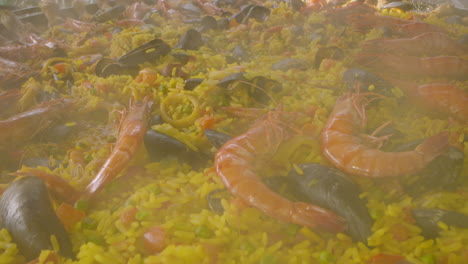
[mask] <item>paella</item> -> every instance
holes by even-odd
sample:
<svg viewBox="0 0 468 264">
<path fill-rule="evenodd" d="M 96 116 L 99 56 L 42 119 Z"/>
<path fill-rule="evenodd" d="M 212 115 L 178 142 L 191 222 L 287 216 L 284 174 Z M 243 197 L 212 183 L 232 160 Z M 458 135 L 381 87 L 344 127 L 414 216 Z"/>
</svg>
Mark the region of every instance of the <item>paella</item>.
<svg viewBox="0 0 468 264">
<path fill-rule="evenodd" d="M 436 5 L 429 2 L 317 1 L 198 0 L 188 1 L 71 1 L 65 4 L 47 0 L 24 9 L 2 6 L 0 36 L 0 118 L 1 173 L 0 224 L 0 263 L 253 263 L 270 264 L 279 263 L 460 264 L 468 262 L 468 126 L 468 10 L 456 5 Z"/>
</svg>

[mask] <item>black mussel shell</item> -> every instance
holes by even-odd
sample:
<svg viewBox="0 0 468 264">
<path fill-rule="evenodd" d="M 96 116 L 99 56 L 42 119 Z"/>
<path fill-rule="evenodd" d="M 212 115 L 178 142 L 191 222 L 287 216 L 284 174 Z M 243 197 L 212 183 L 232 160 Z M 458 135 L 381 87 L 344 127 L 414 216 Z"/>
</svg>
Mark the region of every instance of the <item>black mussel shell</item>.
<svg viewBox="0 0 468 264">
<path fill-rule="evenodd" d="M 272 65 L 272 69 L 274 70 L 285 71 L 292 69 L 305 70 L 308 68 L 308 65 L 306 61 L 300 59 L 294 58 L 286 58 Z"/>
<path fill-rule="evenodd" d="M 315 57 L 314 64 L 315 67 L 318 68 L 323 60 L 325 59 L 342 60 L 344 57 L 344 52 L 339 48 L 335 46 L 332 46 L 328 47 L 320 47 L 317 52 Z"/>
<path fill-rule="evenodd" d="M 198 50 L 202 45 L 203 47 L 204 43 L 202 39 L 202 35 L 197 31 L 193 29 L 189 29 L 182 37 L 179 42 L 175 47 L 176 48 L 186 50 Z"/>
<path fill-rule="evenodd" d="M 251 86 L 250 94 L 256 101 L 262 104 L 266 104 L 271 99 L 270 95 L 276 93 L 280 92 L 282 89 L 282 85 L 280 82 L 261 76 L 256 76 L 250 80 L 250 88 Z"/>
<path fill-rule="evenodd" d="M 294 170 L 290 171 L 288 177 L 292 178 L 294 188 L 303 198 L 307 202 L 330 210 L 343 217 L 347 221 L 348 228 L 346 232 L 355 240 L 367 243 L 367 238 L 371 233 L 371 229 L 373 221 L 368 212 L 365 201 L 359 198 L 361 191 L 357 184 L 344 174 L 337 170 L 320 164 L 302 164 L 299 166 L 303 171 L 303 175 L 299 174 Z"/>
<path fill-rule="evenodd" d="M 295 11 L 299 11 L 304 7 L 305 3 L 301 0 L 289 0 L 287 1 L 291 9 Z"/>
<path fill-rule="evenodd" d="M 458 212 L 439 209 L 420 208 L 412 209 L 412 213 L 417 225 L 422 228 L 422 235 L 427 238 L 433 238 L 437 237 L 440 230 L 438 223 L 442 222 L 448 225 L 463 228 L 468 228 L 468 215 L 463 214 Z"/>
<path fill-rule="evenodd" d="M 186 80 L 185 79 L 184 85 L 184 89 L 187 90 L 192 90 L 202 83 L 205 80 L 201 78 L 191 78 Z"/>
<path fill-rule="evenodd" d="M 250 81 L 248 79 L 244 77 L 244 73 L 238 72 L 240 73 L 234 73 L 229 75 L 217 83 L 217 86 L 223 88 L 227 88 L 232 84 L 235 82 L 240 82 L 238 81 L 246 82 Z"/>
<path fill-rule="evenodd" d="M 204 134 L 212 145 L 216 148 L 220 148 L 228 141 L 232 138 L 231 136 L 224 133 L 220 132 L 210 129 L 205 129 L 204 132 Z"/>
<path fill-rule="evenodd" d="M 464 153 L 457 148 L 451 146 L 447 151 L 436 158 L 432 161 L 420 172 L 410 178 L 402 180 L 404 189 L 407 193 L 413 196 L 419 196 L 430 191 L 449 190 L 454 190 L 461 183 L 466 180 L 466 176 L 463 176 L 462 171 L 464 160 Z M 413 150 L 418 145 L 422 143 L 425 139 L 420 139 L 394 148 L 392 151 L 399 152 Z"/>
<path fill-rule="evenodd" d="M 206 16 L 204 17 L 203 17 L 200 23 L 201 25 L 200 32 L 203 32 L 211 30 L 217 30 L 218 28 L 218 23 L 216 19 L 214 17 L 210 16 Z"/>
<path fill-rule="evenodd" d="M 103 23 L 109 20 L 111 20 L 117 18 L 124 12 L 126 8 L 124 6 L 120 5 L 116 5 L 116 6 L 103 10 L 99 10 L 95 13 L 93 17 L 93 21 L 100 22 L 98 23 Z"/>
<path fill-rule="evenodd" d="M 183 143 L 174 138 L 156 131 L 150 130 L 145 133 L 144 139 L 144 143 L 147 150 L 151 159 L 155 161 L 162 159 L 168 156 L 172 156 L 178 158 L 179 161 L 185 162 L 190 165 L 197 168 L 206 162 L 208 158 L 205 154 L 197 152 L 191 149 Z"/>
<path fill-rule="evenodd" d="M 73 258 L 72 247 L 66 231 L 64 227 L 56 215 L 49 197 L 47 189 L 44 183 L 41 179 L 34 177 L 24 177 L 12 183 L 4 192 L 0 200 L 0 228 L 6 228 L 19 248 L 21 254 L 28 260 L 38 257 L 41 251 L 47 249 L 53 249 L 50 239 L 53 234 L 55 236 L 60 246 L 59 254 L 69 258 Z"/>
<path fill-rule="evenodd" d="M 118 59 L 119 62 L 127 66 L 136 66 L 145 62 L 151 62 L 169 54 L 171 50 L 170 46 L 162 40 L 158 39 L 154 39 L 132 50 Z"/>
</svg>

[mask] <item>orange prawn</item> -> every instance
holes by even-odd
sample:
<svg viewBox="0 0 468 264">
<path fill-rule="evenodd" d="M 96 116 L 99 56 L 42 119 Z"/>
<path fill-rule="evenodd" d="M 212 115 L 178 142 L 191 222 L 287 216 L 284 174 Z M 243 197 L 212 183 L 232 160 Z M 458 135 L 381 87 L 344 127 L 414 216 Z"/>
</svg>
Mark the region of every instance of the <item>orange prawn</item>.
<svg viewBox="0 0 468 264">
<path fill-rule="evenodd" d="M 416 36 L 412 38 L 390 39 L 377 39 L 365 41 L 363 44 L 362 50 L 369 52 L 381 52 L 394 54 L 396 53 L 417 56 L 427 55 L 431 56 L 444 55 L 468 55 L 468 48 L 460 44 L 456 41 L 450 38 L 447 34 L 439 32 L 428 32 Z"/>
<path fill-rule="evenodd" d="M 217 173 L 221 178 L 225 185 L 233 195 L 241 199 L 249 205 L 257 208 L 266 214 L 280 220 L 313 228 L 322 228 L 330 232 L 339 232 L 345 229 L 344 219 L 327 210 L 311 204 L 300 202 L 293 202 L 283 197 L 269 189 L 259 178 L 255 171 L 255 161 L 261 156 L 265 156 L 276 149 L 286 135 L 286 129 L 283 124 L 268 118 L 259 121 L 245 133 L 232 139 L 223 145 L 216 154 L 214 164 Z"/>
<path fill-rule="evenodd" d="M 427 139 L 420 144 L 412 151 L 398 152 L 385 152 L 367 145 L 362 138 L 357 135 L 360 133 L 360 126 L 363 116 L 363 110 L 360 110 L 359 100 L 364 94 L 348 94 L 338 98 L 334 108 L 327 121 L 321 135 L 321 144 L 322 152 L 327 159 L 335 166 L 345 172 L 356 176 L 377 177 L 389 177 L 415 173 L 425 168 L 428 163 L 448 149 L 449 145 L 449 138 L 447 132 L 443 132 Z"/>
<path fill-rule="evenodd" d="M 86 187 L 83 196 L 85 198 L 90 198 L 103 189 L 105 185 L 113 179 L 126 167 L 141 144 L 147 129 L 147 121 L 152 105 L 149 95 L 139 102 L 130 101 L 129 108 L 130 109 L 124 118 L 120 126 L 119 135 L 114 148 L 109 157 L 100 169 L 96 176 Z"/>
<path fill-rule="evenodd" d="M 66 109 L 72 105 L 72 101 L 67 99 L 59 99 L 54 101 L 50 101 L 39 105 L 33 109 L 21 113 L 13 116 L 5 120 L 0 121 L 0 145 L 15 145 L 20 144 L 31 139 L 36 135 L 51 125 L 55 121 L 59 120 L 64 114 Z"/>
<path fill-rule="evenodd" d="M 416 83 L 408 81 L 392 80 L 393 83 L 401 88 L 408 97 L 422 106 L 428 109 L 431 109 L 435 111 L 451 115 L 462 121 L 467 122 L 468 120 L 468 93 L 454 84 L 442 83 L 433 83 L 420 85 Z"/>
<path fill-rule="evenodd" d="M 459 57 L 453 56 L 421 57 L 423 58 L 411 56 L 398 56 L 383 54 L 373 54 L 361 53 L 356 55 L 356 62 L 364 67 L 368 67 L 380 72 L 385 71 L 395 74 L 401 74 L 413 77 L 426 77 L 445 78 L 466 79 L 468 76 L 468 61 Z"/>
</svg>

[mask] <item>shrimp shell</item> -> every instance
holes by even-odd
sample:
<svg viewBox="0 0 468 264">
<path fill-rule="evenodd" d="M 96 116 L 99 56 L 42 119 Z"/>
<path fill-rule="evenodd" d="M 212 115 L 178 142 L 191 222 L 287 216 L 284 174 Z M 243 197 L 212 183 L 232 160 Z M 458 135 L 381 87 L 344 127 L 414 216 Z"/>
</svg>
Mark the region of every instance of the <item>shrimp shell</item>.
<svg viewBox="0 0 468 264">
<path fill-rule="evenodd" d="M 360 94 L 348 94 L 339 98 L 336 103 L 333 112 L 329 117 L 321 135 L 321 141 L 322 151 L 325 157 L 334 165 L 338 168 L 347 173 L 358 176 L 375 177 L 389 177 L 415 173 L 421 170 L 435 158 L 446 151 L 449 146 L 449 139 L 447 131 L 440 133 L 425 140 L 412 151 L 398 152 L 385 152 L 366 145 L 362 138 L 356 135 L 360 133 L 359 124 L 362 122 L 360 116 L 356 109 L 356 104 Z"/>
<path fill-rule="evenodd" d="M 282 141 L 285 136 L 285 128 L 280 124 L 271 120 L 261 120 L 249 130 L 243 134 L 234 138 L 229 141 L 216 153 L 215 160 L 215 167 L 218 174 L 226 186 L 233 195 L 240 198 L 245 202 L 250 205 L 257 208 L 266 214 L 272 217 L 280 220 L 313 228 L 317 228 L 324 229 L 330 232 L 339 232 L 345 230 L 344 220 L 335 214 L 325 209 L 319 207 L 315 205 L 301 202 L 293 202 L 277 194 L 267 187 L 259 178 L 255 170 L 255 162 L 258 158 L 269 154 L 275 150 Z"/>
</svg>

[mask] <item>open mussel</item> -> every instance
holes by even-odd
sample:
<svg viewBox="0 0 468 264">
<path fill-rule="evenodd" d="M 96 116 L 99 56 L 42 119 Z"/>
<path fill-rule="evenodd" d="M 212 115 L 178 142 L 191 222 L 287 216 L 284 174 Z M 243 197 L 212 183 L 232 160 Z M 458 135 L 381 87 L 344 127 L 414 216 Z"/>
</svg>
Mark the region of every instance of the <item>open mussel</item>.
<svg viewBox="0 0 468 264">
<path fill-rule="evenodd" d="M 46 249 L 53 250 L 51 239 L 52 235 L 60 245 L 60 254 L 66 257 L 73 258 L 72 247 L 66 231 L 64 227 L 56 215 L 49 197 L 47 189 L 43 181 L 36 177 L 24 177 L 12 183 L 4 192 L 0 200 L 0 227 L 8 230 L 13 240 L 17 245 L 21 253 L 28 260 L 38 257 L 41 251 Z"/>
<path fill-rule="evenodd" d="M 427 238 L 433 238 L 437 237 L 440 230 L 441 230 L 438 223 L 441 222 L 449 226 L 453 226 L 463 228 L 468 228 L 468 215 L 453 211 L 449 211 L 440 209 L 428 208 L 416 208 L 412 210 L 412 214 L 415 220 L 417 225 L 422 228 L 422 235 Z"/>
<path fill-rule="evenodd" d="M 405 192 L 413 196 L 419 196 L 430 191 L 453 190 L 463 182 L 467 178 L 462 174 L 464 159 L 464 152 L 455 147 L 451 146 L 447 151 L 439 156 L 429 163 L 424 170 L 408 179 L 403 179 L 403 185 Z M 419 144 L 422 140 L 418 140 L 395 148 L 394 151 L 405 151 L 409 149 L 414 149 L 415 146 Z"/>
<path fill-rule="evenodd" d="M 137 75 L 139 69 L 138 65 L 146 62 L 150 62 L 158 59 L 163 56 L 169 54 L 171 50 L 170 46 L 163 41 L 159 39 L 154 39 L 134 49 L 122 56 L 117 60 L 112 59 L 108 58 L 103 58 L 98 61 L 95 68 L 96 75 L 103 77 L 107 77 L 113 75 Z"/>
<path fill-rule="evenodd" d="M 365 201 L 359 198 L 361 191 L 357 184 L 344 174 L 335 169 L 324 166 L 320 164 L 302 164 L 298 166 L 304 172 L 300 174 L 293 169 L 288 175 L 293 181 L 293 189 L 300 193 L 303 199 L 308 202 L 330 210 L 343 217 L 346 221 L 348 226 L 347 233 L 355 240 L 367 243 L 367 238 L 371 233 L 371 229 L 373 221 L 368 212 Z"/>
<path fill-rule="evenodd" d="M 191 149 L 186 145 L 178 140 L 172 137 L 158 132 L 153 130 L 148 130 L 144 137 L 144 143 L 147 150 L 151 159 L 155 161 L 159 160 L 168 156 L 176 157 L 180 161 L 185 162 L 193 167 L 197 168 L 201 166 L 199 165 L 205 164 L 208 158 L 204 153 L 197 152 Z"/>
<path fill-rule="evenodd" d="M 218 82 L 217 86 L 223 88 L 232 93 L 236 90 L 241 89 L 245 89 L 250 98 L 254 100 L 256 104 L 257 103 L 262 104 L 266 104 L 271 98 L 271 94 L 281 91 L 282 85 L 278 81 L 261 76 L 256 76 L 251 79 L 247 79 L 242 72 L 234 73 L 229 75 L 220 81 Z"/>
<path fill-rule="evenodd" d="M 118 59 L 118 62 L 130 66 L 136 66 L 145 62 L 151 62 L 169 54 L 171 50 L 170 46 L 161 39 L 154 39 L 144 44 L 139 47 L 132 50 Z"/>
</svg>

